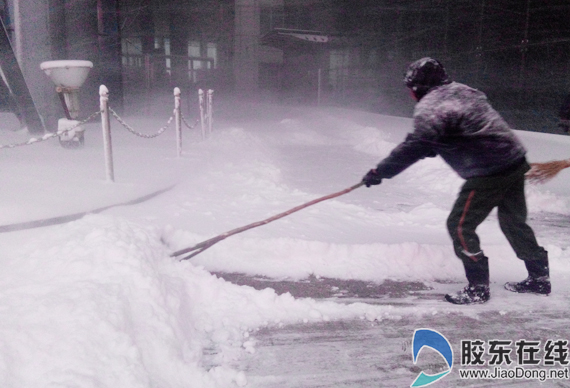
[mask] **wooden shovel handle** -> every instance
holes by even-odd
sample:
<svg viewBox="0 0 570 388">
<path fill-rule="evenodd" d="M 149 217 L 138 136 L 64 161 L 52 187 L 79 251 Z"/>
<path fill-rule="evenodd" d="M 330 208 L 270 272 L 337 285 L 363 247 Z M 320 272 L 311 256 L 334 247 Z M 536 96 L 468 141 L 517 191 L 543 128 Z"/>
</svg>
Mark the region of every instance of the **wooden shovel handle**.
<svg viewBox="0 0 570 388">
<path fill-rule="evenodd" d="M 274 216 L 261 221 L 255 222 L 229 231 L 199 243 L 191 247 L 180 250 L 173 253 L 169 256 L 174 257 L 186 254 L 192 252 L 191 254 L 181 259 L 182 260 L 188 259 L 207 249 L 218 242 L 223 240 L 228 237 L 256 227 L 264 225 L 298 211 L 323 201 L 337 197 L 348 193 L 364 185 L 364 181 L 338 192 L 321 197 L 293 208 L 285 212 L 280 213 Z"/>
</svg>

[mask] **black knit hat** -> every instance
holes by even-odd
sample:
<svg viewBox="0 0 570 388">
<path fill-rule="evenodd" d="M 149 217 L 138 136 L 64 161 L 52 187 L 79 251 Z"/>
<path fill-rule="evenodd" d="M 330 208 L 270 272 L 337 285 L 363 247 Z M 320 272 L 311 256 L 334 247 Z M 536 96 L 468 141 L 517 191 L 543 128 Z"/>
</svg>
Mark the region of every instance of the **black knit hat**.
<svg viewBox="0 0 570 388">
<path fill-rule="evenodd" d="M 429 57 L 425 57 L 414 62 L 409 66 L 404 78 L 404 82 L 406 86 L 414 91 L 419 97 L 423 97 L 431 88 L 450 83 L 451 81 L 444 67 L 439 61 Z"/>
</svg>

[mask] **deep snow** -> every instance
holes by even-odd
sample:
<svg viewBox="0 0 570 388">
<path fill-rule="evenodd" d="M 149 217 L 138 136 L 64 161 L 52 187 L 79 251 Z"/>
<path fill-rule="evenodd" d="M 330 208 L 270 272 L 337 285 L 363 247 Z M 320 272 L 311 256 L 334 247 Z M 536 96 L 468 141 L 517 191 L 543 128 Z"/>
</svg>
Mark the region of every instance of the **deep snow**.
<svg viewBox="0 0 570 388">
<path fill-rule="evenodd" d="M 461 262 L 454 257 L 444 221 L 462 181 L 440 158 L 421 161 L 398 176 L 372 188 L 360 188 L 344 196 L 327 201 L 267 225 L 230 237 L 188 261 L 178 262 L 168 254 L 221 233 L 262 219 L 355 184 L 411 130 L 411 120 L 337 108 L 289 107 L 227 103 L 215 107 L 213 133 L 204 141 L 197 129 L 184 131 L 183 158 L 177 158 L 173 127 L 156 139 L 138 139 L 112 121 L 116 183 L 106 182 L 100 125 L 86 124 L 86 146 L 79 150 L 67 150 L 53 140 L 1 151 L 0 227 L 80 213 L 126 202 L 170 187 L 167 191 L 139 204 L 113 207 L 63 224 L 0 233 L 1 258 L 0 285 L 0 386 L 4 388 L 73 387 L 208 387 L 255 386 L 244 371 L 235 368 L 235 360 L 256 351 L 255 333 L 259 328 L 347 319 L 388 320 L 407 315 L 462 314 L 474 317 L 483 312 L 566 311 L 570 294 L 570 266 L 566 233 L 537 233 L 539 241 L 550 253 L 553 293 L 548 299 L 510 294 L 502 289 L 503 282 L 525 278 L 524 264 L 517 259 L 501 233 L 494 214 L 479 228 L 483 248 L 491 260 L 492 300 L 481 306 L 455 306 L 442 302 L 419 301 L 398 306 L 351 303 L 304 298 L 232 284 L 210 272 L 234 272 L 277 279 L 300 280 L 309 276 L 382 282 L 386 280 L 421 282 L 443 293 L 463 287 L 464 277 Z M 527 187 L 530 215 L 546 219 L 569 215 L 568 170 L 548 184 Z M 561 159 L 570 156 L 570 137 L 516 131 L 529 150 L 529 161 Z M 172 110 L 167 107 L 156 107 L 149 118 L 134 113 L 124 118 L 136 130 L 151 134 L 164 125 Z M 0 145 L 28 140 L 26 131 L 11 132 L 17 125 L 13 117 L 4 113 Z M 214 368 L 205 363 L 205 352 L 216 347 Z"/>
</svg>

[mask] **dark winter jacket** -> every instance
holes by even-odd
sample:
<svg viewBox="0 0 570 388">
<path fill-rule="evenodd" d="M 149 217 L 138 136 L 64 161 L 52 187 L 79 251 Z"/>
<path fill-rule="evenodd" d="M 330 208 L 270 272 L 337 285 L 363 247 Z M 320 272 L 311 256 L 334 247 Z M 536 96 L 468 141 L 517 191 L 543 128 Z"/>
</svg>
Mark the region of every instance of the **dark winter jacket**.
<svg viewBox="0 0 570 388">
<path fill-rule="evenodd" d="M 393 150 L 389 156 L 379 163 L 376 169 L 378 175 L 384 178 L 392 178 L 420 159 L 440 155 L 463 179 L 494 175 L 511 169 L 524 162 L 526 151 L 509 126 L 498 113 L 491 107 L 484 93 L 460 83 L 454 82 L 431 89 L 417 104 L 414 111 L 414 131 L 407 135 L 406 139 Z"/>
</svg>

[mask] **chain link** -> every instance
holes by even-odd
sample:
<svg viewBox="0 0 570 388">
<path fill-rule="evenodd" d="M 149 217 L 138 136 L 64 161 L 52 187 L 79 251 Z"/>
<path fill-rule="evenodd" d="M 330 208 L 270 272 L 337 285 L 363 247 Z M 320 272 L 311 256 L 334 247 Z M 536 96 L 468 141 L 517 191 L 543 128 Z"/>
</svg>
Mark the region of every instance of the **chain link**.
<svg viewBox="0 0 570 388">
<path fill-rule="evenodd" d="M 122 125 L 130 132 L 135 135 L 140 137 L 149 139 L 157 137 L 161 135 L 168 128 L 172 121 L 174 117 L 175 116 L 171 116 L 168 120 L 165 126 L 161 127 L 156 134 L 148 135 L 142 133 L 135 130 L 120 118 L 120 117 L 115 111 L 110 108 L 109 109 L 109 110 L 118 122 Z"/>
<path fill-rule="evenodd" d="M 200 120 L 198 118 L 195 122 L 194 125 L 190 126 L 186 120 L 186 119 L 182 114 L 181 112 L 181 118 L 185 125 L 190 129 L 194 129 L 196 125 L 197 125 Z"/>
<path fill-rule="evenodd" d="M 99 111 L 94 113 L 89 116 L 84 120 L 68 128 L 58 131 L 54 133 L 48 133 L 40 138 L 31 138 L 25 142 L 6 145 L 0 145 L 0 149 L 9 148 L 14 148 L 27 145 L 33 144 L 66 134 L 71 131 L 84 124 L 90 121 L 95 117 L 102 113 Z"/>
<path fill-rule="evenodd" d="M 24 142 L 5 145 L 0 145 L 0 149 L 9 148 L 14 148 L 33 144 L 64 135 L 73 130 L 90 121 L 94 118 L 102 113 L 102 110 L 95 112 L 82 121 L 68 128 L 52 133 L 48 133 L 39 138 L 31 138 Z M 166 125 L 159 129 L 157 133 L 150 135 L 143 134 L 135 130 L 124 121 L 115 111 L 110 108 L 108 108 L 117 121 L 122 125 L 130 132 L 137 136 L 149 139 L 157 137 L 163 133 L 170 125 L 174 117 L 172 115 L 168 120 Z M 181 113 L 182 120 L 189 129 L 193 129 L 199 121 L 198 120 L 191 126 Z"/>
</svg>

